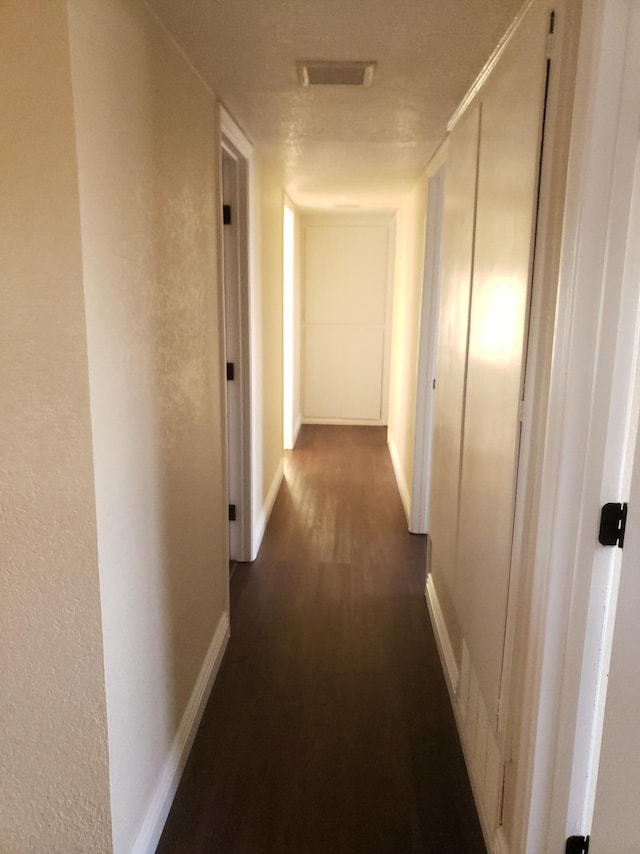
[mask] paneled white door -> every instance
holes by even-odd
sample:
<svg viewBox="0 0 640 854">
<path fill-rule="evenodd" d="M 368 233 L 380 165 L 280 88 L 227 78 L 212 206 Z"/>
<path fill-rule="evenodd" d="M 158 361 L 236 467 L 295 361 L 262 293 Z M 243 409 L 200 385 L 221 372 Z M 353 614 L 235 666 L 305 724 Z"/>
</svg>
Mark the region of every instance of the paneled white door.
<svg viewBox="0 0 640 854">
<path fill-rule="evenodd" d="M 386 417 L 388 287 L 393 243 L 392 221 L 389 217 L 350 218 L 328 216 L 305 219 L 304 229 L 303 358 L 303 421 L 320 423 L 385 423 Z"/>
<path fill-rule="evenodd" d="M 469 104 L 451 131 L 447 150 L 441 292 L 437 354 L 430 526 L 431 547 L 430 570 L 447 626 L 448 639 L 457 662 L 470 667 L 474 694 L 485 725 L 495 731 L 503 670 L 521 423 L 520 416 L 525 360 L 547 73 L 547 40 L 550 27 L 549 9 L 543 2 L 531 6 L 473 101 Z"/>
<path fill-rule="evenodd" d="M 457 574 L 460 619 L 472 662 L 490 719 L 495 722 L 500 694 L 509 590 L 520 435 L 520 417 L 538 195 L 540 158 L 547 73 L 546 45 L 550 18 L 543 3 L 532 6 L 482 91 L 474 258 L 468 348 L 458 530 Z"/>
</svg>

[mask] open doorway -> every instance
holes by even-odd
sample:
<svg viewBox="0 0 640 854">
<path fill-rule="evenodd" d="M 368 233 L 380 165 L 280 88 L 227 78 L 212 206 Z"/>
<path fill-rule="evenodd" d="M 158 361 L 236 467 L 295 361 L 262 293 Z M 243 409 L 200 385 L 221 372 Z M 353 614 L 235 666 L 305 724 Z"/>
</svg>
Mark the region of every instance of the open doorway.
<svg viewBox="0 0 640 854">
<path fill-rule="evenodd" d="M 288 199 L 285 198 L 283 220 L 283 445 L 285 450 L 293 450 L 300 427 L 299 398 L 299 357 L 296 358 L 299 347 L 299 316 L 300 310 L 296 271 L 296 217 L 294 209 Z"/>
<path fill-rule="evenodd" d="M 235 127 L 224 111 L 221 118 L 222 139 L 221 158 L 221 177 L 223 212 L 223 231 L 222 238 L 225 344 L 227 380 L 227 458 L 229 513 L 229 547 L 230 569 L 238 562 L 251 560 L 252 524 L 251 499 L 251 376 L 249 274 L 249 248 L 248 159 L 235 135 Z"/>
<path fill-rule="evenodd" d="M 435 169 L 429 178 L 424 263 L 423 292 L 421 309 L 415 432 L 411 507 L 409 530 L 416 534 L 428 534 L 429 503 L 431 476 L 431 455 L 433 420 L 440 284 L 441 250 L 443 227 L 445 173 L 444 152 L 441 152 L 434 164 Z"/>
</svg>

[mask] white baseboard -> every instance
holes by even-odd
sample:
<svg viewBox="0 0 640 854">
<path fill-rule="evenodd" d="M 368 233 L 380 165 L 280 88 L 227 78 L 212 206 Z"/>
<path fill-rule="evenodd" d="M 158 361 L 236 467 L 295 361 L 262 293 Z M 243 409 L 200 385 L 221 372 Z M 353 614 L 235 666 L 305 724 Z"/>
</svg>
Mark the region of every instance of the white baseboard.
<svg viewBox="0 0 640 854">
<path fill-rule="evenodd" d="M 497 825 L 502 786 L 503 764 L 491 720 L 484 703 L 466 645 L 463 640 L 462 660 L 460 668 L 458 667 L 433 579 L 429 572 L 427 579 L 425 594 L 434 633 L 463 751 L 465 761 L 486 845 L 490 854 L 509 854 L 508 842 L 501 827 Z"/>
<path fill-rule="evenodd" d="M 276 472 L 270 486 L 263 506 L 259 512 L 254 531 L 251 560 L 255 560 L 262 542 L 268 521 L 282 481 L 284 473 L 284 460 L 281 458 Z"/>
<path fill-rule="evenodd" d="M 434 633 L 452 703 L 455 705 L 459 678 L 459 671 L 454 652 L 447 629 L 445 620 L 431 573 L 427 577 L 425 594 Z"/>
<path fill-rule="evenodd" d="M 355 419 L 343 418 L 313 417 L 307 416 L 302 418 L 302 424 L 338 426 L 374 426 L 378 427 L 387 425 L 387 421 L 380 419 Z"/>
<path fill-rule="evenodd" d="M 406 482 L 395 443 L 392 436 L 388 434 L 387 439 L 387 443 L 398 489 L 408 525 L 411 517 L 411 496 L 410 491 Z"/>
<path fill-rule="evenodd" d="M 300 414 L 298 414 L 293 427 L 293 431 L 292 444 L 294 449 L 296 444 L 300 431 L 302 424 L 302 418 Z"/>
<path fill-rule="evenodd" d="M 224 612 L 220 619 L 185 711 L 181 720 L 168 756 L 147 810 L 143 822 L 130 854 L 154 854 L 160 838 L 183 772 L 227 645 L 230 633 L 228 612 Z"/>
</svg>

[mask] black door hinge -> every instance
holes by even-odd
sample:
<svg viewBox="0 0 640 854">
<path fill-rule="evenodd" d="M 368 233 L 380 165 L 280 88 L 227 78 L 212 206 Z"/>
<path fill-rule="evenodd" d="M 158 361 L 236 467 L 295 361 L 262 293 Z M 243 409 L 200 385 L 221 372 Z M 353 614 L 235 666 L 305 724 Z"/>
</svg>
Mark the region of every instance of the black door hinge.
<svg viewBox="0 0 640 854">
<path fill-rule="evenodd" d="M 232 221 L 231 209 L 231 205 L 227 204 L 223 204 L 223 225 L 230 225 Z"/>
<path fill-rule="evenodd" d="M 566 843 L 565 854 L 588 854 L 589 848 L 589 837 L 579 836 L 572 836 L 567 839 Z"/>
<path fill-rule="evenodd" d="M 627 510 L 628 506 L 627 503 L 608 503 L 603 506 L 601 513 L 600 524 L 598 539 L 601 544 L 607 546 L 617 546 L 623 549 L 626 526 Z"/>
<path fill-rule="evenodd" d="M 233 381 L 235 372 L 234 363 L 230 362 L 226 362 L 226 377 L 227 381 Z"/>
<path fill-rule="evenodd" d="M 230 504 L 229 507 L 229 513 L 228 515 L 229 521 L 236 521 L 236 505 L 234 504 Z"/>
</svg>

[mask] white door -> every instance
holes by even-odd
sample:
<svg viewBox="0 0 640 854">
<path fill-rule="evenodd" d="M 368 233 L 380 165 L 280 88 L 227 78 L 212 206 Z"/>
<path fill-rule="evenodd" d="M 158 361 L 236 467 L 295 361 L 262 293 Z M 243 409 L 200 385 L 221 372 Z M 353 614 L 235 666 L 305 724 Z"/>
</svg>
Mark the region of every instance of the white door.
<svg viewBox="0 0 640 854">
<path fill-rule="evenodd" d="M 615 622 L 595 804 L 590 850 L 594 854 L 630 854 L 640 849 L 640 564 L 640 458 L 636 447 L 636 462 L 629 500 L 629 510 Z"/>
<path fill-rule="evenodd" d="M 229 522 L 229 556 L 232 561 L 241 559 L 241 531 L 240 516 L 243 511 L 242 502 L 242 447 L 241 376 L 240 294 L 239 219 L 240 210 L 238 188 L 238 163 L 232 155 L 223 150 L 222 159 L 222 184 L 224 211 L 223 240 L 224 302 L 227 373 L 227 451 Z"/>
<path fill-rule="evenodd" d="M 319 423 L 386 423 L 386 402 L 388 338 L 388 311 L 390 271 L 392 261 L 393 221 L 387 217 L 348 218 L 336 216 L 306 218 L 304 225 L 303 345 L 303 421 Z"/>
<path fill-rule="evenodd" d="M 466 373 L 456 565 L 460 622 L 490 719 L 496 721 L 501 682 L 511 564 L 520 432 L 520 414 L 527 335 L 547 68 L 546 45 L 550 23 L 548 9 L 541 2 L 530 9 L 482 91 L 476 206 L 476 223 Z"/>
<path fill-rule="evenodd" d="M 445 617 L 453 653 L 466 671 L 466 654 L 483 721 L 495 730 L 503 667 L 520 432 L 520 411 L 529 306 L 547 68 L 546 48 L 550 19 L 544 3 L 531 6 L 477 96 L 450 133 L 447 157 L 439 335 L 438 339 L 430 519 L 431 555 L 430 570 Z"/>
<path fill-rule="evenodd" d="M 600 688 L 606 695 L 590 849 L 593 854 L 629 854 L 640 849 L 640 441 L 638 437 L 638 412 L 640 404 L 640 367 L 638 363 L 639 326 L 637 320 L 640 302 L 640 145 L 637 155 L 624 275 L 628 304 L 621 309 L 636 316 L 635 351 L 632 356 L 623 350 L 624 340 L 618 339 L 618 358 L 622 356 L 627 372 L 635 362 L 635 392 L 630 407 L 628 401 L 613 406 L 622 423 L 619 428 L 625 435 L 621 445 L 628 447 L 620 500 L 629 500 L 627 528 L 622 555 L 616 551 L 610 578 L 607 582 L 602 611 L 601 670 L 606 674 L 610 642 L 611 648 L 608 683 Z M 636 35 L 640 40 L 640 14 L 636 14 Z"/>
</svg>

